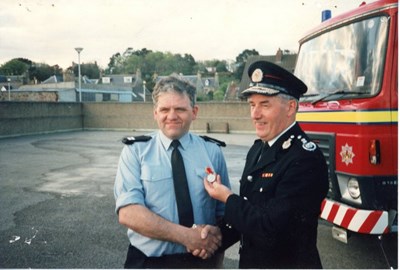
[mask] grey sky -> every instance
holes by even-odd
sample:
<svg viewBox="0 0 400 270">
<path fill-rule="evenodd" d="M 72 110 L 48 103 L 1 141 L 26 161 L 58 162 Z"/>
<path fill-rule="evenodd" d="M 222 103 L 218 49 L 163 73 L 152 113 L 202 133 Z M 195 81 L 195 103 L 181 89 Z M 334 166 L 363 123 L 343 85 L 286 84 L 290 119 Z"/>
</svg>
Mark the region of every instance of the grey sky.
<svg viewBox="0 0 400 270">
<path fill-rule="evenodd" d="M 322 10 L 330 9 L 333 16 L 357 7 L 363 1 L 357 0 L 194 0 L 36 0 L 8 0 L 0 2 L 0 65 L 14 58 L 21 57 L 51 65 L 57 64 L 65 68 L 78 61 L 75 47 L 84 47 L 81 56 L 81 63 L 97 61 L 100 66 L 105 68 L 113 54 L 118 52 L 122 53 L 129 47 L 138 50 L 145 48 L 155 51 L 190 54 L 197 60 L 232 60 L 245 49 L 254 49 L 264 55 L 274 54 L 278 48 L 298 51 L 298 41 L 303 34 L 320 23 Z"/>
</svg>

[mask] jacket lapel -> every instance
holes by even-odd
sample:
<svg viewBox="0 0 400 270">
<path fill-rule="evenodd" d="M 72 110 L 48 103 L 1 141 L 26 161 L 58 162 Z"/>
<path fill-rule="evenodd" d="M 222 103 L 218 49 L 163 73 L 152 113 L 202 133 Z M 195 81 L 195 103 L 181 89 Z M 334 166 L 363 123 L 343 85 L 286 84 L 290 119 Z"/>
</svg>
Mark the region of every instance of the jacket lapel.
<svg viewBox="0 0 400 270">
<path fill-rule="evenodd" d="M 276 159 L 276 152 L 277 150 L 276 143 L 271 147 L 263 154 L 261 158 L 256 165 L 252 171 L 253 172 L 262 168 L 275 161 Z M 261 145 L 260 147 L 262 147 Z"/>
</svg>

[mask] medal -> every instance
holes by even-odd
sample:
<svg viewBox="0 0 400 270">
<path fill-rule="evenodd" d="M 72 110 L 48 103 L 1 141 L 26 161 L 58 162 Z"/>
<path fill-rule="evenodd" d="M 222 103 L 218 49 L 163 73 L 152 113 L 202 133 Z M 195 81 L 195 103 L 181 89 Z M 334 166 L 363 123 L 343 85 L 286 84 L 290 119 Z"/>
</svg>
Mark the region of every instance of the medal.
<svg viewBox="0 0 400 270">
<path fill-rule="evenodd" d="M 206 178 L 208 182 L 213 183 L 216 179 L 216 175 L 212 170 L 210 167 L 206 167 L 205 172 L 206 170 L 207 176 Z"/>
<path fill-rule="evenodd" d="M 289 139 L 285 141 L 282 145 L 282 149 L 284 149 L 284 150 L 289 148 L 291 145 L 291 138 L 289 138 Z"/>
</svg>

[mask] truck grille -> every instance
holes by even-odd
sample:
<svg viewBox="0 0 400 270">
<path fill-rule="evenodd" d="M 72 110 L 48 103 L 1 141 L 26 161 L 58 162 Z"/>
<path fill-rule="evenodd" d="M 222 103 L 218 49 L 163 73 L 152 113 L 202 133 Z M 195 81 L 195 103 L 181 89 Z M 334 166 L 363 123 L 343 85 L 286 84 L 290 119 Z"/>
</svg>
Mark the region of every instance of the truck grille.
<svg viewBox="0 0 400 270">
<path fill-rule="evenodd" d="M 322 152 L 325 158 L 328 167 L 329 185 L 329 189 L 327 197 L 330 198 L 335 198 L 338 190 L 338 184 L 335 172 L 335 135 L 332 133 L 320 133 L 308 132 L 307 134 L 311 140 L 317 144 Z"/>
</svg>

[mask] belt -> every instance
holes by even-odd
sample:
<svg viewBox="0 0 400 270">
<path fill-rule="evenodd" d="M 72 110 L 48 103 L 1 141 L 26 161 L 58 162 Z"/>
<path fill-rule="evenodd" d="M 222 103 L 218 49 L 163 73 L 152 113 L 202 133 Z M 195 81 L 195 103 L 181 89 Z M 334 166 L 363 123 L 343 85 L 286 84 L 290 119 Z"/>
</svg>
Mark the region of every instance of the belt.
<svg viewBox="0 0 400 270">
<path fill-rule="evenodd" d="M 134 246 L 130 245 L 128 251 L 127 259 L 125 263 L 125 268 L 153 268 L 161 269 L 165 268 L 184 269 L 196 268 L 209 269 L 222 268 L 222 264 L 223 258 L 224 253 L 217 253 L 211 258 L 204 260 L 200 258 L 196 257 L 189 253 L 165 255 L 158 257 L 148 257 L 142 252 Z"/>
</svg>

